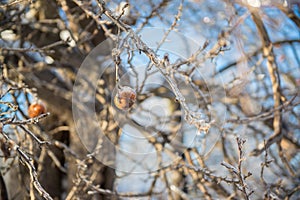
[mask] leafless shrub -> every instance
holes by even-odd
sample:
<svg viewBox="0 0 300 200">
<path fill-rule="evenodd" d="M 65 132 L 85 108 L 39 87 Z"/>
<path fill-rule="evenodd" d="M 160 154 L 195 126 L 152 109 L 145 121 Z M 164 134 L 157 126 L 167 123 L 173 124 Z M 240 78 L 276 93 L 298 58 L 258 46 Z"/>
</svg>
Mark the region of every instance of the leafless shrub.
<svg viewBox="0 0 300 200">
<path fill-rule="evenodd" d="M 0 63 L 1 67 L 0 114 L 1 175 L 0 184 L 1 199 L 212 199 L 298 199 L 300 195 L 299 189 L 299 155 L 300 114 L 299 105 L 300 67 L 299 50 L 300 34 L 299 3 L 292 1 L 206 1 L 130 1 L 122 2 L 66 0 L 56 1 L 37 0 L 32 0 L 0 1 Z M 37 107 L 32 115 L 28 110 L 33 103 L 44 107 Z M 153 29 L 146 26 L 163 26 L 163 29 Z"/>
</svg>

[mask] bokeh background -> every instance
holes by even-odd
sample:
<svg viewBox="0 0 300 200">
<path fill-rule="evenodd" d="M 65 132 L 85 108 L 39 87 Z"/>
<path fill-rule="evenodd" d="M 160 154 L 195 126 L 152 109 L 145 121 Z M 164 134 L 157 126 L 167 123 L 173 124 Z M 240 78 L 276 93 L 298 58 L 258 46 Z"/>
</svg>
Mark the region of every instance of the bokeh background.
<svg viewBox="0 0 300 200">
<path fill-rule="evenodd" d="M 1 88 L 0 93 L 1 199 L 298 199 L 300 195 L 299 179 L 300 101 L 299 94 L 300 78 L 300 3 L 295 0 L 228 0 L 138 1 L 20 0 L 0 1 L 0 42 Z M 118 109 L 114 103 L 114 97 L 123 85 L 130 87 L 136 92 L 136 102 L 130 110 Z M 48 110 L 32 118 L 28 117 L 28 107 L 34 103 L 43 104 Z"/>
</svg>

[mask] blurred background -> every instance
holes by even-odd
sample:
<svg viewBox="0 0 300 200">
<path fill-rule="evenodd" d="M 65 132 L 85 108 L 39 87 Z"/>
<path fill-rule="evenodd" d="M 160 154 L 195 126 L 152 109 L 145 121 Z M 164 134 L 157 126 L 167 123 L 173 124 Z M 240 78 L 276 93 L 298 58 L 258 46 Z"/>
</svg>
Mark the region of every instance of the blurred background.
<svg viewBox="0 0 300 200">
<path fill-rule="evenodd" d="M 140 1 L 18 0 L 0 1 L 0 69 L 1 73 L 0 106 L 0 152 L 1 160 L 0 199 L 212 199 L 299 199 L 300 129 L 300 3 L 296 0 L 186 0 L 178 1 L 160 0 Z M 133 92 L 134 104 L 127 110 L 115 104 L 115 96 L 122 94 L 122 86 L 130 87 Z"/>
</svg>

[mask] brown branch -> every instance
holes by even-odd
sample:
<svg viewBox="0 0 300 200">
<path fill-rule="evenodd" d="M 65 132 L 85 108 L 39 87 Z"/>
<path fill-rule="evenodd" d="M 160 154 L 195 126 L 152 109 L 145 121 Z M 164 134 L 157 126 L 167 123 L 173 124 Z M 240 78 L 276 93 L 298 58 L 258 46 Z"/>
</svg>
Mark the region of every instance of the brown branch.
<svg viewBox="0 0 300 200">
<path fill-rule="evenodd" d="M 261 39 L 263 50 L 263 55 L 267 60 L 267 67 L 271 81 L 272 85 L 273 96 L 274 104 L 274 109 L 278 108 L 281 104 L 281 99 L 280 84 L 280 80 L 278 71 L 278 67 L 275 61 L 275 56 L 273 50 L 273 45 L 270 39 L 266 29 L 260 15 L 259 14 L 259 10 L 252 7 L 249 7 L 253 20 L 256 25 L 259 34 Z M 276 142 L 280 142 L 282 137 L 282 130 L 281 123 L 282 119 L 280 110 L 275 110 L 274 113 L 273 125 L 274 131 L 273 135 L 268 139 L 266 143 L 266 147 L 267 148 Z M 252 154 L 252 155 L 257 156 L 262 152 L 265 148 L 260 148 L 262 149 L 254 150 Z"/>
<path fill-rule="evenodd" d="M 255 51 L 248 54 L 246 57 L 244 56 L 240 59 L 234 62 L 228 64 L 222 67 L 220 67 L 220 69 L 215 73 L 221 73 L 230 68 L 237 65 L 239 63 L 241 63 L 251 59 L 252 57 L 256 56 L 262 52 L 263 48 L 262 46 L 261 48 L 259 48 Z M 291 40 L 286 40 L 273 42 L 273 44 L 274 46 L 282 44 L 287 44 L 285 43 L 291 44 L 296 43 L 300 43 L 300 40 L 298 39 L 293 39 Z"/>
<path fill-rule="evenodd" d="M 31 182 L 37 191 L 39 192 L 40 196 L 47 200 L 52 200 L 52 198 L 41 185 L 38 180 L 36 170 L 32 162 L 31 163 L 31 158 L 26 155 L 20 148 L 19 146 L 16 146 L 16 150 L 19 154 L 23 162 L 27 167 L 29 171 L 30 175 Z"/>
<path fill-rule="evenodd" d="M 261 121 L 266 120 L 273 117 L 273 113 L 276 111 L 284 112 L 292 109 L 296 106 L 300 104 L 300 102 L 299 102 L 292 104 L 293 100 L 299 95 L 296 95 L 289 100 L 285 102 L 281 105 L 276 108 L 274 108 L 261 114 L 251 117 L 240 119 L 228 119 L 227 122 L 230 123 L 235 123 L 239 124 L 241 123 L 246 124 L 255 121 Z"/>
<path fill-rule="evenodd" d="M 12 145 L 12 149 L 16 151 L 18 154 L 21 160 L 25 165 L 28 168 L 30 176 L 31 183 L 39 194 L 40 194 L 40 196 L 47 200 L 52 200 L 52 198 L 45 190 L 38 181 L 37 174 L 34 164 L 32 163 L 32 159 L 21 149 L 19 145 L 18 145 L 5 134 L 2 129 L 3 128 L 3 124 L 0 124 L 0 132 L 5 139 Z"/>
<path fill-rule="evenodd" d="M 67 39 L 67 41 L 58 41 L 42 47 L 38 48 L 29 47 L 27 48 L 16 48 L 4 47 L 0 47 L 0 51 L 7 51 L 24 52 L 31 52 L 48 53 L 54 53 L 54 50 L 51 50 L 51 48 L 68 43 L 70 39 Z"/>
<path fill-rule="evenodd" d="M 212 200 L 212 197 L 210 193 L 209 194 L 207 189 L 202 182 L 200 182 L 198 173 L 197 173 L 192 169 L 187 168 L 189 169 L 187 170 L 191 176 L 194 182 L 198 188 L 203 194 L 205 198 L 205 199 L 210 200 Z M 189 151 L 185 151 L 184 155 L 185 155 L 187 162 L 189 165 L 194 167 L 194 163 L 193 162 Z"/>
</svg>

